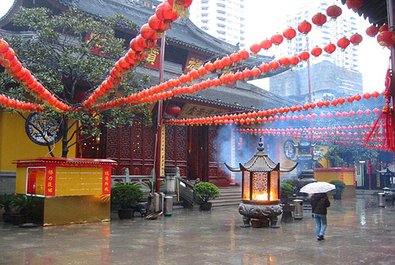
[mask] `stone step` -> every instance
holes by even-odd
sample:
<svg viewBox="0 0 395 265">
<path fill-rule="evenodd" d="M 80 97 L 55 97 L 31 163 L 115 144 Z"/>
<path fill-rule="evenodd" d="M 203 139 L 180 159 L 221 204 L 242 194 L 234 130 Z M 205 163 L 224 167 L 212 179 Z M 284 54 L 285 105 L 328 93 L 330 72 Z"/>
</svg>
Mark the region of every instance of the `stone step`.
<svg viewBox="0 0 395 265">
<path fill-rule="evenodd" d="M 238 206 L 240 204 L 240 200 L 237 201 L 212 201 L 212 207 L 231 206 Z"/>
</svg>

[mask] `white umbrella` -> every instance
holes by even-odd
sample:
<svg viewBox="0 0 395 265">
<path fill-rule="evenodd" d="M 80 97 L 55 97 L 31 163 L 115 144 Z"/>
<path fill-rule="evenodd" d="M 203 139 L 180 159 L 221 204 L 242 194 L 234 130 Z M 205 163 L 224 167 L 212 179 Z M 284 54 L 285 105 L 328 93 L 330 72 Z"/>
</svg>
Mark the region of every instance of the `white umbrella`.
<svg viewBox="0 0 395 265">
<path fill-rule="evenodd" d="M 335 189 L 336 188 L 335 185 L 325 182 L 312 182 L 314 183 L 310 183 L 304 186 L 300 189 L 300 192 L 311 194 L 320 193 L 325 193 Z"/>
</svg>

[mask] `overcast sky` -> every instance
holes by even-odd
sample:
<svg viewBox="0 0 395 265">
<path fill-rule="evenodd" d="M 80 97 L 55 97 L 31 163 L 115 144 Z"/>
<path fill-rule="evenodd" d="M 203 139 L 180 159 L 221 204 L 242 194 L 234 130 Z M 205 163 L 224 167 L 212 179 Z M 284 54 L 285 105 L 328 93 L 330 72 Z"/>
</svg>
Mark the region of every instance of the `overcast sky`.
<svg viewBox="0 0 395 265">
<path fill-rule="evenodd" d="M 321 0 L 246 0 L 247 13 L 246 20 L 246 47 L 249 47 L 251 44 L 271 36 L 278 32 L 282 32 L 288 26 L 286 23 L 286 15 L 290 14 L 306 5 Z M 384 81 L 390 53 L 388 48 L 383 48 L 377 43 L 376 38 L 372 38 L 366 35 L 365 31 L 370 25 L 367 21 L 360 17 L 340 2 L 331 0 L 328 5 L 336 4 L 342 8 L 343 12 L 342 16 L 347 15 L 356 16 L 359 29 L 358 33 L 363 36 L 363 40 L 360 46 L 360 69 L 363 75 L 364 84 L 363 88 L 364 92 L 381 91 L 384 89 Z M 306 19 L 311 21 L 311 17 Z"/>
</svg>

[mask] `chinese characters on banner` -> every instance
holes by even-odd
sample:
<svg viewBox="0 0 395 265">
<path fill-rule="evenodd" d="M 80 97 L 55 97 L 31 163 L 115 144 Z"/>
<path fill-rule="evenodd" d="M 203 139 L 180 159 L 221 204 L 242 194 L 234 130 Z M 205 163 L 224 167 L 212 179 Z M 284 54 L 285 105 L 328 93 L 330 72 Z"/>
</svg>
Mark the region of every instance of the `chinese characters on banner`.
<svg viewBox="0 0 395 265">
<path fill-rule="evenodd" d="M 46 170 L 46 174 L 45 189 L 45 196 L 55 196 L 55 185 L 56 181 L 55 178 L 56 174 L 56 170 L 55 167 L 49 166 L 48 166 Z"/>
<path fill-rule="evenodd" d="M 154 69 L 159 70 L 160 65 L 160 55 L 159 57 L 160 52 L 159 47 L 154 47 L 147 52 L 147 57 L 146 59 L 147 63 L 143 66 Z"/>
<path fill-rule="evenodd" d="M 199 69 L 202 65 L 203 67 L 203 60 L 199 58 L 199 55 L 189 52 L 187 60 L 185 65 L 184 72 L 185 74 L 189 72 L 190 71 Z"/>
<path fill-rule="evenodd" d="M 111 167 L 104 167 L 103 170 L 102 188 L 102 193 L 103 195 L 107 195 L 111 194 Z"/>
</svg>

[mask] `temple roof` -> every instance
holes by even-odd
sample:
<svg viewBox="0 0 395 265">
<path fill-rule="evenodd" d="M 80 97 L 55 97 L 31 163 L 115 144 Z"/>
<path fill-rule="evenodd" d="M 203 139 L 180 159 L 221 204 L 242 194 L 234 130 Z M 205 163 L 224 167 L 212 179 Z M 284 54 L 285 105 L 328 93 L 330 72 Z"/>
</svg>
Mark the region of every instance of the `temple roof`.
<svg viewBox="0 0 395 265">
<path fill-rule="evenodd" d="M 276 163 L 268 157 L 268 155 L 264 153 L 263 143 L 262 141 L 257 145 L 259 145 L 257 149 L 258 150 L 252 158 L 247 162 L 244 165 L 240 163 L 239 165 L 239 169 L 237 168 L 231 167 L 225 163 L 225 165 L 230 171 L 237 172 L 243 171 L 256 172 L 270 172 L 274 170 L 280 170 L 280 172 L 289 172 L 296 168 L 298 164 L 296 163 L 293 167 L 289 168 L 280 168 L 280 163 Z"/>
<path fill-rule="evenodd" d="M 372 24 L 374 24 L 380 26 L 384 24 L 388 23 L 387 18 L 387 7 L 386 0 L 371 0 L 367 1 L 367 0 L 363 3 L 362 7 L 357 10 L 357 13 L 361 16 L 362 16 L 366 19 Z M 342 4 L 345 5 L 346 1 L 347 0 L 341 0 Z"/>
<path fill-rule="evenodd" d="M 161 2 L 154 1 L 100 0 L 79 1 L 73 0 L 57 0 L 66 6 L 73 6 L 85 12 L 95 16 L 104 17 L 120 14 L 129 19 L 139 26 L 139 27 L 148 22 L 149 17 L 155 13 L 154 8 Z M 172 24 L 172 29 L 166 31 L 166 37 L 168 41 L 213 55 L 224 54 L 229 54 L 236 51 L 237 47 L 214 37 L 205 32 L 199 28 L 189 19 L 184 19 L 180 18 Z"/>
</svg>

